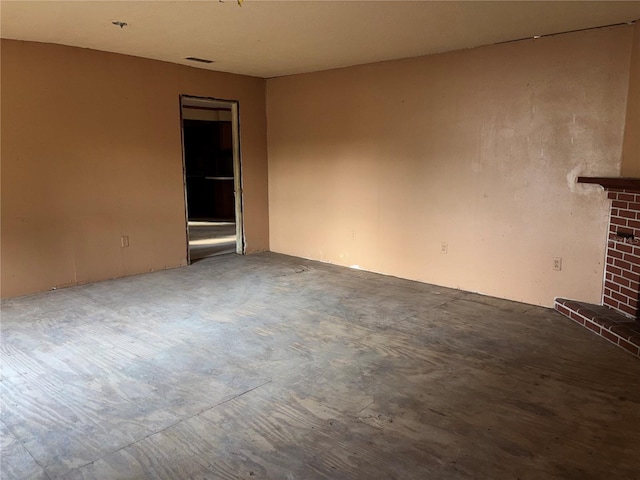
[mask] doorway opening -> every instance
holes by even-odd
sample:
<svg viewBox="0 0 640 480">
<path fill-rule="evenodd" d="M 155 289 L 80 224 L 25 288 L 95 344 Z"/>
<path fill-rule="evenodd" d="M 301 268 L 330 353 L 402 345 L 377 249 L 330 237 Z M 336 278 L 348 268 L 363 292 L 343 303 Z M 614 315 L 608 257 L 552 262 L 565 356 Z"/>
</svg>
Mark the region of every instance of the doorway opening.
<svg viewBox="0 0 640 480">
<path fill-rule="evenodd" d="M 186 228 L 188 243 L 188 262 L 192 263 L 209 256 L 233 253 L 244 254 L 244 241 L 242 215 L 242 197 L 240 164 L 238 102 L 232 101 L 180 95 L 181 113 L 186 214 Z"/>
</svg>

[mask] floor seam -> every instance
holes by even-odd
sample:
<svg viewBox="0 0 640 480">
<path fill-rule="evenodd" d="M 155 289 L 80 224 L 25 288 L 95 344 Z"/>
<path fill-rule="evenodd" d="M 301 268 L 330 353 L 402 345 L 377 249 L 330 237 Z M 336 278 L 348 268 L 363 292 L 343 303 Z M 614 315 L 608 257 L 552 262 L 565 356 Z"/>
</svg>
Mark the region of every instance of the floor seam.
<svg viewBox="0 0 640 480">
<path fill-rule="evenodd" d="M 27 447 L 22 439 L 20 439 L 13 429 L 8 426 L 7 423 L 0 419 L 0 422 L 10 433 L 16 440 L 25 450 L 30 457 L 32 458 L 36 465 L 40 468 L 47 478 L 51 480 L 51 477 L 46 470 L 46 466 L 44 466 L 36 459 L 32 453 Z"/>
<path fill-rule="evenodd" d="M 218 403 L 212 406 L 203 409 L 196 413 L 181 419 L 159 430 L 150 433 L 142 438 L 133 441 L 128 444 L 107 453 L 83 465 L 73 468 L 59 476 L 66 475 L 72 472 L 79 470 L 85 467 L 136 444 L 165 431 L 182 423 L 198 416 L 204 413 L 227 403 L 268 384 L 272 383 L 273 379 L 270 379 L 265 382 Z M 51 478 L 47 473 L 47 477 Z"/>
</svg>

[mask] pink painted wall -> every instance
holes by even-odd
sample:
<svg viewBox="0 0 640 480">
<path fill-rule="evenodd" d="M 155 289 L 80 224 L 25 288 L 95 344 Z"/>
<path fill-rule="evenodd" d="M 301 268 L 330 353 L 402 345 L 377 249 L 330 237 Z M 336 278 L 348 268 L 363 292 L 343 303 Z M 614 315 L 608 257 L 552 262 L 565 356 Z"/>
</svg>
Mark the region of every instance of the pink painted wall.
<svg viewBox="0 0 640 480">
<path fill-rule="evenodd" d="M 601 187 L 575 184 L 577 175 L 616 176 L 620 174 L 633 25 L 540 38 L 431 56 L 267 80 L 270 230 L 270 244 L 273 251 L 334 263 L 535 304 L 551 306 L 556 295 L 599 303 L 602 289 L 608 212 L 607 198 Z M 562 271 L 553 271 L 553 257 L 562 257 Z M 449 253 L 440 253 L 443 241 Z"/>
<path fill-rule="evenodd" d="M 640 178 L 640 22 L 636 22 L 634 29 L 633 49 L 631 53 L 629 83 L 623 153 L 622 170 L 622 176 Z"/>
<path fill-rule="evenodd" d="M 2 40 L 1 103 L 2 205 L 2 297 L 15 296 L 71 285 L 186 265 L 186 245 L 179 94 L 238 100 L 240 104 L 241 144 L 244 190 L 244 212 L 247 252 L 269 250 L 268 219 L 265 84 L 264 79 L 220 73 L 139 58 L 63 46 Z M 120 236 L 129 235 L 130 247 L 121 249 Z"/>
</svg>

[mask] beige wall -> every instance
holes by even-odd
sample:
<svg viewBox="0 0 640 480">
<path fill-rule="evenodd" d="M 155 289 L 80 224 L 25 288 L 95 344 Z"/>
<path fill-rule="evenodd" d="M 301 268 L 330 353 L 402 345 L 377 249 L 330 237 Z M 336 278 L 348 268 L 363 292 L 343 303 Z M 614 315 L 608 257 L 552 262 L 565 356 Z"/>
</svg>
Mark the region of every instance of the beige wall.
<svg viewBox="0 0 640 480">
<path fill-rule="evenodd" d="M 244 191 L 245 232 L 248 252 L 268 250 L 267 156 L 266 145 L 265 83 L 262 79 L 213 72 L 149 60 L 70 47 L 2 40 L 1 102 L 2 206 L 2 297 L 15 296 L 48 289 L 177 266 L 186 264 L 186 247 L 179 94 L 239 100 Z M 120 248 L 120 236 L 129 235 L 130 247 Z"/>
<path fill-rule="evenodd" d="M 601 295 L 608 203 L 600 186 L 574 184 L 577 175 L 618 176 L 620 171 L 633 26 L 625 26 L 549 37 L 444 54 L 267 80 L 267 101 L 269 160 L 270 240 L 271 250 L 369 270 L 551 307 L 555 295 L 599 303 Z M 553 257 L 563 257 L 563 271 L 553 271 Z M 442 242 L 448 242 L 448 254 L 440 253 Z"/>
<path fill-rule="evenodd" d="M 633 46 L 631 57 L 626 121 L 624 138 L 622 168 L 621 175 L 627 177 L 633 177 L 640 178 L 640 21 L 635 24 Z"/>
</svg>

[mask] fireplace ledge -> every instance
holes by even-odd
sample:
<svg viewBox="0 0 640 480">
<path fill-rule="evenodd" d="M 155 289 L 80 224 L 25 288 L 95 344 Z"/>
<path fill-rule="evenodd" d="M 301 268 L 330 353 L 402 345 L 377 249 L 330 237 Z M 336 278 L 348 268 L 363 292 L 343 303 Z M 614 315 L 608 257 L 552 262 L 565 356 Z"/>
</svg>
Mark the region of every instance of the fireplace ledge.
<svg viewBox="0 0 640 480">
<path fill-rule="evenodd" d="M 640 178 L 626 177 L 581 177 L 583 176 L 577 178 L 577 183 L 599 184 L 606 190 L 616 189 L 617 190 L 629 190 L 640 191 Z"/>
<path fill-rule="evenodd" d="M 554 305 L 555 310 L 630 353 L 636 357 L 640 357 L 640 321 L 624 316 L 605 306 L 592 304 L 556 297 Z"/>
</svg>

